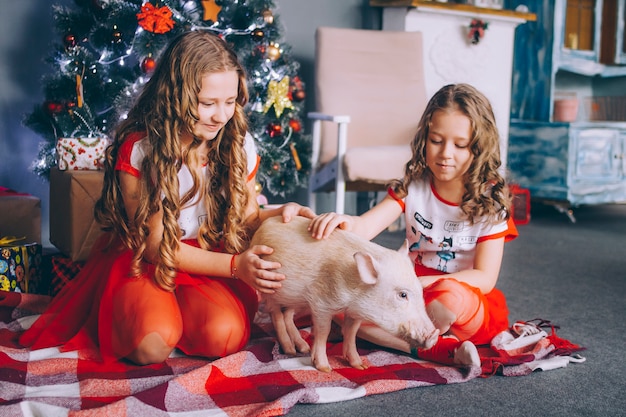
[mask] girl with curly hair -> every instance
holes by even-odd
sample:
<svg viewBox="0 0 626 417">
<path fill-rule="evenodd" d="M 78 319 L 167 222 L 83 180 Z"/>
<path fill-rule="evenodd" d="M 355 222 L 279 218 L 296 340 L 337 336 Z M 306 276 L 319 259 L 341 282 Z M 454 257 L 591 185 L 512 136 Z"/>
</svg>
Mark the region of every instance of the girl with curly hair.
<svg viewBox="0 0 626 417">
<path fill-rule="evenodd" d="M 510 197 L 505 180 L 500 173 L 499 135 L 491 105 L 484 95 L 466 83 L 443 86 L 430 100 L 419 123 L 417 132 L 411 144 L 413 158 L 406 164 L 404 177 L 391 183 L 387 197 L 360 217 L 327 213 L 318 216 L 309 224 L 312 235 L 319 239 L 326 238 L 337 227 L 372 239 L 391 224 L 403 213 L 406 224 L 406 237 L 410 245 L 409 255 L 415 266 L 415 271 L 422 284 L 428 313 L 440 334 L 438 342 L 430 350 L 417 349 L 371 325 L 362 326 L 359 335 L 372 342 L 437 362 L 467 366 L 481 365 L 475 344 L 489 343 L 496 334 L 508 328 L 508 311 L 503 293 L 495 287 L 500 270 L 505 242 L 518 236 L 510 214 Z"/>
<path fill-rule="evenodd" d="M 156 69 L 124 121 L 118 126 L 113 144 L 107 149 L 103 191 L 95 209 L 95 216 L 105 232 L 92 251 L 89 259 L 79 274 L 55 298 L 47 310 L 19 340 L 24 345 L 39 348 L 62 345 L 63 349 L 94 353 L 104 360 L 126 359 L 140 365 L 164 362 L 176 347 L 188 355 L 218 358 L 241 350 L 249 339 L 252 321 L 258 306 L 258 293 L 272 293 L 285 277 L 274 270 L 281 265 L 261 259 L 261 255 L 272 253 L 267 246 L 248 247 L 248 239 L 266 217 L 281 215 L 286 222 L 298 214 L 313 218 L 312 210 L 292 202 L 270 210 L 260 210 L 255 197 L 255 176 L 259 161 L 253 139 L 248 133 L 244 107 L 248 99 L 244 71 L 233 51 L 217 35 L 201 31 L 191 31 L 178 36 L 165 50 Z"/>
</svg>

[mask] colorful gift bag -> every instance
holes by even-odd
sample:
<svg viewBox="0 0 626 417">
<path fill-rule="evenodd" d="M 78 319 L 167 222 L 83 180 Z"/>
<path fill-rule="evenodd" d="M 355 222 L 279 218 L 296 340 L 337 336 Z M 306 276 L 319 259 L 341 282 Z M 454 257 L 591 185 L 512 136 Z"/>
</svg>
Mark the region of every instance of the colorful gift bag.
<svg viewBox="0 0 626 417">
<path fill-rule="evenodd" d="M 20 245 L 14 242 L 21 239 L 9 238 L 4 238 L 0 239 L 0 290 L 5 291 L 43 294 L 48 293 L 46 289 L 40 288 L 41 284 L 42 244 L 34 243 Z"/>
<path fill-rule="evenodd" d="M 72 137 L 68 138 L 59 138 L 56 145 L 57 159 L 57 163 L 59 170 L 101 170 L 103 167 L 106 149 L 110 143 L 109 139 L 105 137 L 89 137 L 85 138 Z"/>
</svg>

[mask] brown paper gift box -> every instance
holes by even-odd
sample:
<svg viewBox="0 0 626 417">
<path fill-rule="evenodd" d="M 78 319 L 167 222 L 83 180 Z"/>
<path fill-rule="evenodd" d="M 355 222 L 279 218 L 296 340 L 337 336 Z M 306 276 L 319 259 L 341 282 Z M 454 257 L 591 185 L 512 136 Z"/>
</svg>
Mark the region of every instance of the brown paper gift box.
<svg viewBox="0 0 626 417">
<path fill-rule="evenodd" d="M 41 202 L 39 198 L 31 195 L 16 193 L 9 190 L 0 195 L 0 237 L 7 236 L 14 236 L 20 238 L 25 238 L 21 241 L 31 243 L 33 242 L 41 244 Z"/>
<path fill-rule="evenodd" d="M 95 221 L 93 213 L 95 204 L 100 197 L 103 185 L 104 171 L 79 170 L 61 171 L 53 167 L 50 172 L 50 242 L 61 252 L 76 262 L 86 260 L 93 245 L 102 232 L 99 224 Z"/>
</svg>

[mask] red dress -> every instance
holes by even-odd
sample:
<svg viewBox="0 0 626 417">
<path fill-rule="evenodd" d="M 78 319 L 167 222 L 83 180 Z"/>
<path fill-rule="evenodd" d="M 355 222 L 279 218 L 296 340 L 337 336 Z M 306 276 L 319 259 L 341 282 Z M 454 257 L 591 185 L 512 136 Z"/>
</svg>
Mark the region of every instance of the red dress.
<svg viewBox="0 0 626 417">
<path fill-rule="evenodd" d="M 36 349 L 58 346 L 64 351 L 78 351 L 81 356 L 108 361 L 121 359 L 131 354 L 146 335 L 156 332 L 171 347 L 175 346 L 187 354 L 214 358 L 224 356 L 242 349 L 250 338 L 251 324 L 258 307 L 258 298 L 255 290 L 243 282 L 235 279 L 192 275 L 177 271 L 175 291 L 171 292 L 162 289 L 153 282 L 154 266 L 144 262 L 142 275 L 130 277 L 132 251 L 123 246 L 120 240 L 105 233 L 95 244 L 86 263 L 78 275 L 57 294 L 47 309 L 19 339 L 22 345 Z M 183 242 L 199 247 L 194 238 Z M 129 142 L 137 141 L 139 137 L 129 137 Z M 258 167 L 258 156 L 247 155 L 254 158 Z M 253 179 L 255 170 L 249 174 Z"/>
</svg>

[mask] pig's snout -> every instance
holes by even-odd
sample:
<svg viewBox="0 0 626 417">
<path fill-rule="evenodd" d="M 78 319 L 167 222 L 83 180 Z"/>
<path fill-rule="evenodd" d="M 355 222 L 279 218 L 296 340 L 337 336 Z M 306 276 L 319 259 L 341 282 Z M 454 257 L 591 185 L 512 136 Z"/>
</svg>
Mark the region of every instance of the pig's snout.
<svg viewBox="0 0 626 417">
<path fill-rule="evenodd" d="M 439 330 L 437 329 L 433 329 L 423 340 L 421 347 L 424 349 L 429 349 L 435 345 L 439 337 Z"/>
<path fill-rule="evenodd" d="M 415 326 L 409 329 L 404 328 L 401 331 L 403 334 L 405 340 L 412 346 L 421 348 L 428 349 L 434 346 L 438 339 L 439 335 L 439 330 L 435 328 L 431 325 L 426 327 L 422 326 L 419 327 Z"/>
</svg>

